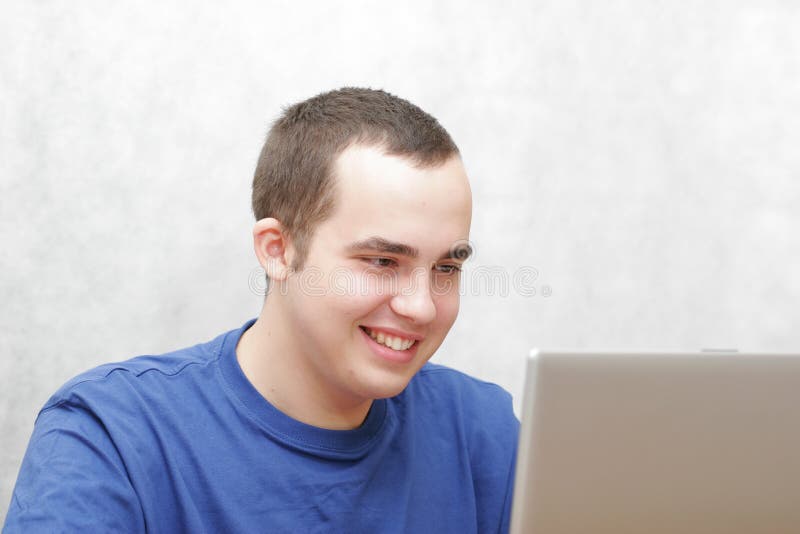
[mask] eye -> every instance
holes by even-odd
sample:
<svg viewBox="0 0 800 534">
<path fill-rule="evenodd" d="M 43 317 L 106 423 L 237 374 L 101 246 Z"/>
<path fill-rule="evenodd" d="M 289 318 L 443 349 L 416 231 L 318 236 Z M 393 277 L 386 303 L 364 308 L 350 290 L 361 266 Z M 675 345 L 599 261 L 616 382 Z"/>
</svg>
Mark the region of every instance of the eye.
<svg viewBox="0 0 800 534">
<path fill-rule="evenodd" d="M 434 265 L 434 269 L 439 273 L 446 274 L 458 274 L 462 269 L 460 265 L 452 264 L 438 264 Z"/>
<path fill-rule="evenodd" d="M 397 263 L 394 259 L 385 257 L 367 257 L 361 259 L 370 265 L 370 266 L 384 268 L 397 266 Z"/>
</svg>

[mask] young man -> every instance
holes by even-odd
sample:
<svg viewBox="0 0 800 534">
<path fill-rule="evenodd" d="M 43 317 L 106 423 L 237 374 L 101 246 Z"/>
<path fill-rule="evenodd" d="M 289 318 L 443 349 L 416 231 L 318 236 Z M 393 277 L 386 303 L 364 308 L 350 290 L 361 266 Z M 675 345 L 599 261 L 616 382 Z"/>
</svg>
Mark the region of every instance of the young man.
<svg viewBox="0 0 800 534">
<path fill-rule="evenodd" d="M 269 279 L 269 291 L 258 319 L 207 343 L 160 356 L 145 356 L 91 370 L 67 383 L 41 410 L 17 481 L 4 532 L 261 532 L 434 533 L 505 532 L 508 524 L 518 426 L 508 394 L 500 388 L 427 361 L 443 341 L 458 313 L 460 265 L 468 254 L 472 194 L 454 141 L 435 119 L 412 104 L 382 91 L 347 88 L 317 96 L 288 108 L 271 129 L 259 160 L 253 185 L 254 250 Z"/>
</svg>

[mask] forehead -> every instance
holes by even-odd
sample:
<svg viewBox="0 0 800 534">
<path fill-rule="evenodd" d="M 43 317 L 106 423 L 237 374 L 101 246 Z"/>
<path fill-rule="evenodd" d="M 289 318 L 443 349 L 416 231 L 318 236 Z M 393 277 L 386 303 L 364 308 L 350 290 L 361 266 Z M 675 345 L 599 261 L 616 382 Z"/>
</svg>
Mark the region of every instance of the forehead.
<svg viewBox="0 0 800 534">
<path fill-rule="evenodd" d="M 422 251 L 426 247 L 447 249 L 453 242 L 468 238 L 471 215 L 471 194 L 467 177 L 461 160 L 457 156 L 436 167 L 415 167 L 410 159 L 384 154 L 379 148 L 356 145 L 345 150 L 337 159 L 334 167 L 335 195 L 334 212 L 317 230 L 330 233 L 338 240 L 358 240 L 374 236 L 378 236 L 391 240 L 416 244 Z"/>
</svg>

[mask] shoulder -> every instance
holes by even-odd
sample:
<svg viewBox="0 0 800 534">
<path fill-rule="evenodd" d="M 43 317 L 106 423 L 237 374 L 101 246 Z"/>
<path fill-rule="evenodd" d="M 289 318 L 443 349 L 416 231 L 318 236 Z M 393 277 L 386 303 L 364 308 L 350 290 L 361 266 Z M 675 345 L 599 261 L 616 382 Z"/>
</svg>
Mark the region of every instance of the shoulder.
<svg viewBox="0 0 800 534">
<path fill-rule="evenodd" d="M 125 361 L 104 364 L 84 372 L 67 381 L 51 396 L 42 409 L 45 412 L 64 404 L 84 404 L 100 403 L 114 398 L 118 399 L 157 391 L 162 383 L 169 382 L 173 385 L 207 367 L 219 358 L 224 334 L 211 341 L 159 355 L 141 355 Z"/>
<path fill-rule="evenodd" d="M 478 532 L 507 532 L 514 475 L 519 428 L 519 422 L 513 412 L 511 395 L 501 387 L 447 367 L 429 363 L 422 368 L 410 383 L 406 391 L 410 397 L 405 401 L 414 407 L 406 411 L 415 419 L 427 420 L 425 440 L 446 444 L 447 458 L 466 458 L 474 490 Z M 431 439 L 433 433 L 438 436 L 447 435 L 442 439 Z M 463 454 L 453 454 L 453 450 L 460 450 Z"/>
<path fill-rule="evenodd" d="M 500 386 L 496 384 L 482 380 L 450 367 L 444 365 L 428 362 L 422 367 L 413 380 L 422 381 L 431 381 L 440 384 L 445 384 L 453 388 L 471 390 L 480 390 L 492 393 L 498 395 L 510 395 Z"/>
<path fill-rule="evenodd" d="M 427 363 L 410 382 L 409 387 L 412 391 L 440 398 L 450 404 L 456 403 L 464 409 L 486 410 L 513 413 L 511 395 L 499 385 L 476 378 L 454 369 L 439 364 Z"/>
<path fill-rule="evenodd" d="M 492 435 L 508 446 L 515 445 L 519 427 L 519 422 L 513 412 L 512 396 L 504 389 L 496 384 L 481 380 L 454 369 L 442 365 L 427 363 L 417 374 L 409 384 L 405 394 L 409 397 L 408 401 L 418 406 L 427 406 L 436 412 L 437 418 L 445 418 L 452 422 L 457 422 L 470 440 L 482 442 L 488 437 L 493 441 Z"/>
</svg>

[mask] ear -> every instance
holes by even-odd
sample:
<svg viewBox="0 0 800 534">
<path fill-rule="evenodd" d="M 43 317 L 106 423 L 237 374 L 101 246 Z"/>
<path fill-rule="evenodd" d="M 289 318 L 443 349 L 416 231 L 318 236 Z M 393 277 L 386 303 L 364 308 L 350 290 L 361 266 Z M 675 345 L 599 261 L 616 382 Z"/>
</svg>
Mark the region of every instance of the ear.
<svg viewBox="0 0 800 534">
<path fill-rule="evenodd" d="M 294 255 L 294 250 L 282 224 L 275 218 L 265 218 L 256 222 L 253 230 L 254 250 L 260 264 L 265 270 L 268 277 L 272 280 L 285 280 L 291 272 L 291 266 Z"/>
</svg>

